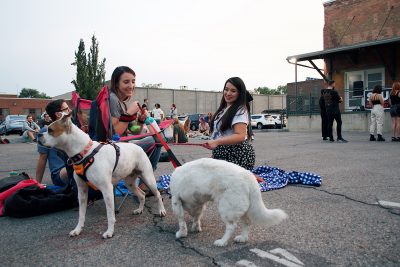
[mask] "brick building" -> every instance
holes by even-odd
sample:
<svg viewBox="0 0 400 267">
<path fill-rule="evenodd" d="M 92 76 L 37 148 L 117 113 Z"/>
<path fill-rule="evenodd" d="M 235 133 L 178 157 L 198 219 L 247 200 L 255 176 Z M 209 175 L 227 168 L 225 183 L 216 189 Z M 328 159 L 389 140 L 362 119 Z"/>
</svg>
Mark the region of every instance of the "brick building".
<svg viewBox="0 0 400 267">
<path fill-rule="evenodd" d="M 53 99 L 42 99 L 22 98 L 18 98 L 17 95 L 7 94 L 0 94 L 0 121 L 4 120 L 6 116 L 11 114 L 15 115 L 20 114 L 25 114 L 23 115 L 32 114 L 34 119 L 38 118 L 45 110 L 46 105 Z"/>
<path fill-rule="evenodd" d="M 383 94 L 386 100 L 388 96 L 388 92 L 392 85 L 393 81 L 400 79 L 400 0 L 331 0 L 323 3 L 325 19 L 323 34 L 324 44 L 324 50 L 300 55 L 288 56 L 288 62 L 299 65 L 306 64 L 318 71 L 324 80 L 332 79 L 336 80 L 336 87 L 340 95 L 344 96 L 344 101 L 341 105 L 341 109 L 348 111 L 363 109 L 368 98 L 369 93 L 375 85 L 379 84 L 388 90 Z M 323 59 L 325 65 L 324 70 L 318 69 L 313 60 Z M 296 93 L 288 90 L 288 95 Z M 298 96 L 302 92 L 297 91 Z"/>
</svg>

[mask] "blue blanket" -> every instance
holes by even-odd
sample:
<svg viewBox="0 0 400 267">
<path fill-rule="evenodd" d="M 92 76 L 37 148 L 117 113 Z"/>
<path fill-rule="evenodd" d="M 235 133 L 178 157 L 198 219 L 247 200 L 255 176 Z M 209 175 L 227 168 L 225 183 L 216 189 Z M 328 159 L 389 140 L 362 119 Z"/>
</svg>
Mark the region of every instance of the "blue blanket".
<svg viewBox="0 0 400 267">
<path fill-rule="evenodd" d="M 295 171 L 287 172 L 283 170 L 276 167 L 264 166 L 260 166 L 253 169 L 252 172 L 257 175 L 265 181 L 259 183 L 260 191 L 263 192 L 271 190 L 279 189 L 284 187 L 288 184 L 300 184 L 314 186 L 320 186 L 322 179 L 320 175 L 315 174 L 308 172 L 299 172 Z M 157 184 L 158 188 L 166 190 L 168 193 L 171 175 L 161 175 Z"/>
</svg>

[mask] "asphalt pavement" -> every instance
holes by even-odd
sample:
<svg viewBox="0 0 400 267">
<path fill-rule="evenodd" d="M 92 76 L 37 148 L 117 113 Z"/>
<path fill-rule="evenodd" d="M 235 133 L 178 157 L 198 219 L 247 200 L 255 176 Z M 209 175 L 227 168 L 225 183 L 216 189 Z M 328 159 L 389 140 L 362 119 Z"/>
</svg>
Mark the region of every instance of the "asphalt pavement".
<svg viewBox="0 0 400 267">
<path fill-rule="evenodd" d="M 163 195 L 168 217 L 161 218 L 153 214 L 154 198 L 147 198 L 145 212 L 140 215 L 132 215 L 132 211 L 139 203 L 129 199 L 117 215 L 114 238 L 103 240 L 101 234 L 107 227 L 105 205 L 101 199 L 88 208 L 85 227 L 80 236 L 71 238 L 67 235 L 75 226 L 78 220 L 78 209 L 21 219 L 0 216 L 0 266 L 236 266 L 400 266 L 400 173 L 399 169 L 400 143 L 387 142 L 369 142 L 369 133 L 343 132 L 349 143 L 325 142 L 317 132 L 284 132 L 278 131 L 255 131 L 256 165 L 266 165 L 280 168 L 287 171 L 312 172 L 322 176 L 322 186 L 289 185 L 281 189 L 262 193 L 265 205 L 269 208 L 282 208 L 290 217 L 281 224 L 268 228 L 252 226 L 248 243 L 236 244 L 232 241 L 225 247 L 214 247 L 213 242 L 224 234 L 224 226 L 213 203 L 209 205 L 202 220 L 203 231 L 199 233 L 189 233 L 187 238 L 176 240 L 174 235 L 179 227 L 171 209 L 171 202 L 168 195 Z M 36 144 L 13 143 L 8 145 L 0 145 L 0 177 L 6 177 L 10 171 L 24 171 L 34 177 L 37 157 Z M 211 155 L 210 150 L 197 146 L 172 146 L 171 149 L 182 163 Z M 169 174 L 174 170 L 169 162 L 159 164 L 156 175 Z M 50 183 L 49 174 L 46 170 L 44 183 Z M 19 139 L 15 136 L 11 136 L 12 141 Z M 198 139 L 191 142 L 204 142 Z"/>
</svg>

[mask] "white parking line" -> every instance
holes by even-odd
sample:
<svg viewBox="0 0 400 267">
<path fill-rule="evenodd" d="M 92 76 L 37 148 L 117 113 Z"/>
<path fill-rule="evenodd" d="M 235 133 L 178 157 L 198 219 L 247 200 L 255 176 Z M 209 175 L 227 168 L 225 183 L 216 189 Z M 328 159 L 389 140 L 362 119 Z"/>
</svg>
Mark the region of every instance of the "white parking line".
<svg viewBox="0 0 400 267">
<path fill-rule="evenodd" d="M 400 208 L 400 203 L 387 201 L 380 200 L 379 199 L 378 204 L 385 207 L 389 207 Z"/>
<path fill-rule="evenodd" d="M 253 262 L 246 260 L 241 260 L 235 263 L 237 264 L 234 264 L 238 266 L 251 267 L 257 267 L 257 264 L 256 266 Z"/>
<path fill-rule="evenodd" d="M 286 255 L 282 255 L 283 256 L 290 255 L 290 258 L 293 258 L 293 256 L 296 260 L 296 262 L 300 262 L 300 264 L 298 264 L 289 260 L 284 259 L 265 251 L 255 248 L 256 249 L 251 249 L 249 250 L 256 254 L 260 257 L 263 258 L 267 258 L 282 264 L 288 267 L 303 267 L 304 265 L 304 264 L 288 252 L 286 250 L 285 253 Z M 282 254 L 280 250 L 279 252 L 281 254 Z"/>
</svg>

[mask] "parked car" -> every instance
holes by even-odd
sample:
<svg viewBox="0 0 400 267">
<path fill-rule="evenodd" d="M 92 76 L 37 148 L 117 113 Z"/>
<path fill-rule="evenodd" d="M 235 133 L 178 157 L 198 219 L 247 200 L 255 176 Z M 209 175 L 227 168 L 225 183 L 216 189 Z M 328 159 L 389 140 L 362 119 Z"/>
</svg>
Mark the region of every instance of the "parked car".
<svg viewBox="0 0 400 267">
<path fill-rule="evenodd" d="M 279 114 L 271 114 L 271 115 L 275 121 L 275 128 L 282 129 L 282 127 L 285 127 L 285 123 L 283 126 L 282 124 L 281 115 Z"/>
<path fill-rule="evenodd" d="M 268 128 L 276 128 L 276 123 L 274 118 L 269 114 L 255 114 L 251 115 L 251 126 L 257 128 L 257 129 Z"/>
<path fill-rule="evenodd" d="M 22 134 L 24 129 L 24 124 L 26 121 L 27 116 L 25 115 L 7 115 L 5 119 L 0 125 L 0 134 L 5 134 L 7 135 L 11 133 L 15 133 Z"/>
</svg>

